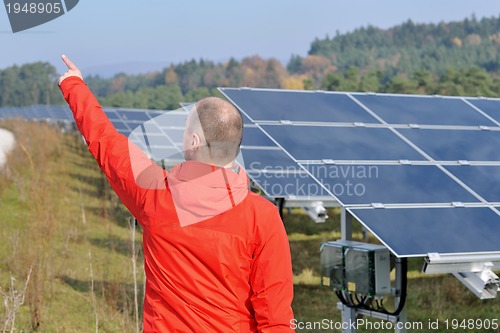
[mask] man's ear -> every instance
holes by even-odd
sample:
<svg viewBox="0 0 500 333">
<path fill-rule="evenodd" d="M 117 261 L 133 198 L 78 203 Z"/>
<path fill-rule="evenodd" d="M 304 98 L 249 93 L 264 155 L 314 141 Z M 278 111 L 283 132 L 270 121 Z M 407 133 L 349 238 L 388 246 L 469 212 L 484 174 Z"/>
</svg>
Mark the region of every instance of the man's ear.
<svg viewBox="0 0 500 333">
<path fill-rule="evenodd" d="M 196 133 L 192 133 L 189 143 L 192 149 L 196 149 L 200 147 L 201 145 L 201 140 L 198 134 Z"/>
</svg>

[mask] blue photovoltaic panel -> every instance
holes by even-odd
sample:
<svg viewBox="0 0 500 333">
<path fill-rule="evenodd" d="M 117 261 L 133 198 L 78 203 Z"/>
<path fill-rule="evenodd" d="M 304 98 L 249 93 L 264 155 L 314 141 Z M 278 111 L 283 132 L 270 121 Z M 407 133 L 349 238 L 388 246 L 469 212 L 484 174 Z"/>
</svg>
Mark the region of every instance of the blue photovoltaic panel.
<svg viewBox="0 0 500 333">
<path fill-rule="evenodd" d="M 500 99 L 468 99 L 469 102 L 493 118 L 499 123 L 500 123 Z"/>
<path fill-rule="evenodd" d="M 241 151 L 243 158 L 244 165 L 245 169 L 250 170 L 268 170 L 292 172 L 297 172 L 302 170 L 300 166 L 281 150 L 255 149 L 248 149 L 242 148 Z"/>
<path fill-rule="evenodd" d="M 50 109 L 46 106 L 42 105 L 33 105 L 27 109 L 27 111 L 25 114 L 26 119 L 32 120 L 37 119 L 41 119 L 43 115 L 47 115 L 51 118 L 55 118 L 53 114 Z"/>
<path fill-rule="evenodd" d="M 162 130 L 164 134 L 165 135 L 166 135 L 176 144 L 182 145 L 183 144 L 183 140 L 184 130 L 182 129 L 177 129 L 163 128 Z"/>
<path fill-rule="evenodd" d="M 245 115 L 246 114 L 241 113 L 244 125 L 250 125 L 254 123 Z"/>
<path fill-rule="evenodd" d="M 243 132 L 243 138 L 242 145 L 245 146 L 264 146 L 268 147 L 272 146 L 276 146 L 268 136 L 262 132 L 259 128 L 255 127 L 244 127 Z"/>
<path fill-rule="evenodd" d="M 162 162 L 166 167 L 183 161 L 184 159 L 182 151 L 178 147 L 174 146 L 175 143 L 168 134 L 162 131 L 159 133 L 157 124 L 152 120 L 142 124 L 138 124 L 134 121 L 127 124 L 133 129 L 129 137 L 133 143 L 134 143 L 152 159 L 158 162 Z"/>
<path fill-rule="evenodd" d="M 305 165 L 317 180 L 322 184 L 345 205 L 382 203 L 383 204 L 413 204 L 465 202 L 479 202 L 477 199 L 437 167 L 432 165 L 407 165 L 403 166 L 395 165 L 323 165 L 315 164 L 313 165 Z"/>
<path fill-rule="evenodd" d="M 389 130 L 384 128 L 344 127 L 313 126 L 267 125 L 262 125 L 262 128 L 268 133 L 287 151 L 298 160 L 321 160 L 325 159 L 342 160 L 421 160 L 424 158 L 420 154 Z"/>
<path fill-rule="evenodd" d="M 72 121 L 73 119 L 72 113 L 71 112 L 67 106 L 52 106 L 51 109 L 51 111 L 55 118 L 61 120 Z"/>
<path fill-rule="evenodd" d="M 495 126 L 495 124 L 466 103 L 462 99 L 454 98 L 419 96 L 374 95 L 358 94 L 353 94 L 353 96 L 389 124 L 410 124 L 433 125 L 485 126 Z"/>
<path fill-rule="evenodd" d="M 322 92 L 284 91 L 274 90 L 240 89 L 235 89 L 223 88 L 221 91 L 255 121 L 263 120 L 274 121 L 288 120 L 293 121 L 334 122 L 352 123 L 356 122 L 373 123 L 379 123 L 378 121 L 357 104 L 347 95 Z"/>
<path fill-rule="evenodd" d="M 115 109 L 111 109 L 105 108 L 103 109 L 106 115 L 111 121 L 116 120 L 120 120 L 122 119 L 116 111 L 115 113 Z"/>
<path fill-rule="evenodd" d="M 155 118 L 155 117 L 163 115 L 166 111 L 161 111 L 150 110 L 146 111 L 146 112 L 151 119 Z"/>
<path fill-rule="evenodd" d="M 500 166 L 445 166 L 448 170 L 473 190 L 486 200 L 490 202 L 500 202 Z"/>
<path fill-rule="evenodd" d="M 122 121 L 120 120 L 111 120 L 114 126 L 117 130 L 129 130 L 128 126 Z"/>
<path fill-rule="evenodd" d="M 116 111 L 123 120 L 127 121 L 132 121 L 145 122 L 149 120 L 151 120 L 150 119 L 148 115 L 145 111 L 135 111 L 123 109 L 121 109 L 116 110 Z"/>
<path fill-rule="evenodd" d="M 173 143 L 164 135 L 147 135 L 147 139 L 149 143 L 150 146 L 171 146 Z"/>
<path fill-rule="evenodd" d="M 152 121 L 149 121 L 142 124 L 143 128 L 144 131 L 149 134 L 156 134 L 161 135 L 163 134 L 162 130 L 156 123 Z M 135 125 L 137 125 L 136 123 Z"/>
<path fill-rule="evenodd" d="M 488 208 L 408 208 L 404 209 L 349 209 L 355 216 L 397 255 L 401 257 L 410 256 L 425 256 L 429 253 L 466 253 L 500 251 L 499 237 L 500 233 L 500 216 Z"/>
<path fill-rule="evenodd" d="M 398 129 L 399 132 L 409 139 L 434 159 L 440 161 L 457 161 L 461 160 L 474 161 L 500 161 L 500 131 L 464 130 L 447 130 L 425 129 Z"/>
<path fill-rule="evenodd" d="M 186 121 L 188 114 L 180 113 L 166 112 L 162 115 L 154 118 L 154 120 L 161 128 L 167 127 L 172 128 L 170 127 L 184 128 L 186 124 Z"/>
</svg>

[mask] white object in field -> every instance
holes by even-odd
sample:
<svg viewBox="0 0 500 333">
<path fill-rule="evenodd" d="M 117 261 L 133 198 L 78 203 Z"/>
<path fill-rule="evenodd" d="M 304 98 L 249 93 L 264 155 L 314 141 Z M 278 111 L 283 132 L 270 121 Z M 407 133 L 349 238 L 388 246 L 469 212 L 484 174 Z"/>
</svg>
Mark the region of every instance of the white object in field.
<svg viewBox="0 0 500 333">
<path fill-rule="evenodd" d="M 7 155 L 14 147 L 15 143 L 15 139 L 13 134 L 10 132 L 6 130 L 0 128 L 0 167 L 1 167 L 6 163 Z"/>
</svg>

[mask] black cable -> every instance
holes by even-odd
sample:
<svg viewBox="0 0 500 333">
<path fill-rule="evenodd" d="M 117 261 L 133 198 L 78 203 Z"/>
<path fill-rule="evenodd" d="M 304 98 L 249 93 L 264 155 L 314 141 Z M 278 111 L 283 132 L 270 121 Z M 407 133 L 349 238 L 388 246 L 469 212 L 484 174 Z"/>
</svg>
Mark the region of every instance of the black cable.
<svg viewBox="0 0 500 333">
<path fill-rule="evenodd" d="M 351 293 L 349 293 L 349 299 L 352 306 L 350 307 L 357 308 L 358 308 L 358 304 L 356 303 L 355 302 L 353 298 L 353 294 Z"/>
<path fill-rule="evenodd" d="M 400 293 L 401 293 L 399 301 L 398 306 L 395 311 L 391 312 L 384 309 L 386 314 L 397 316 L 400 314 L 404 307 L 406 301 L 407 291 L 407 273 L 408 267 L 407 262 L 407 258 L 402 258 L 401 261 L 402 280 Z M 383 308 L 383 303 L 382 306 Z"/>
<path fill-rule="evenodd" d="M 341 291 L 335 291 L 336 294 L 339 299 L 343 305 L 350 307 L 350 305 L 344 297 Z"/>
<path fill-rule="evenodd" d="M 360 296 L 360 298 L 359 299 L 358 294 L 355 294 L 355 299 L 357 303 L 356 306 L 358 308 L 366 308 L 366 306 L 365 301 L 367 297 L 365 296 Z"/>
<path fill-rule="evenodd" d="M 358 294 L 355 293 L 354 296 L 356 301 L 358 305 L 363 303 L 361 301 L 360 298 L 359 300 Z"/>
</svg>

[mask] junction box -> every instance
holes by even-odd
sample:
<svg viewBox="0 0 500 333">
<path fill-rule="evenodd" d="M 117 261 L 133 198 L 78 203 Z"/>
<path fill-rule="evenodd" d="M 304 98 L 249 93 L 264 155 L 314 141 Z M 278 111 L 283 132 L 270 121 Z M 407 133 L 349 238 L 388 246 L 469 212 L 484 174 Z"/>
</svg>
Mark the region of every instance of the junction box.
<svg viewBox="0 0 500 333">
<path fill-rule="evenodd" d="M 350 241 L 339 240 L 337 241 L 327 242 L 322 244 L 321 249 L 320 261 L 321 267 L 321 281 L 322 285 L 327 286 L 337 291 L 346 291 L 362 295 L 371 296 L 383 296 L 391 293 L 390 275 L 391 267 L 390 252 L 386 247 L 379 245 Z"/>
</svg>

